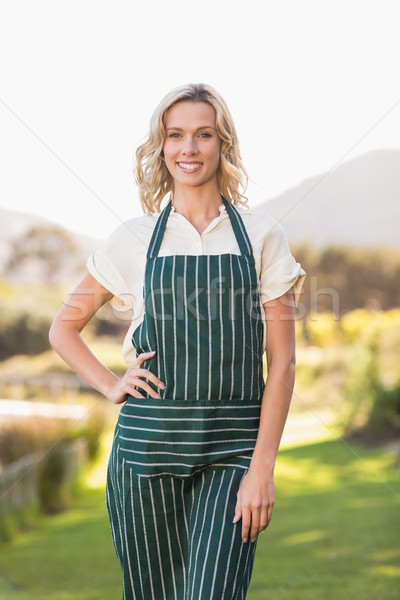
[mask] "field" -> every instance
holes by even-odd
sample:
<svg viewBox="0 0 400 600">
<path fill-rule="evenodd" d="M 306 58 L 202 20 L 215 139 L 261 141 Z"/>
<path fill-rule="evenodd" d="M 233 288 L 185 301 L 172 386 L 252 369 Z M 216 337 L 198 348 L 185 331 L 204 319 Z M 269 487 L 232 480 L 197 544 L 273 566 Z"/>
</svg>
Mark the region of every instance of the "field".
<svg viewBox="0 0 400 600">
<path fill-rule="evenodd" d="M 273 520 L 267 531 L 260 536 L 248 600 L 383 600 L 400 600 L 400 470 L 398 437 L 400 426 L 400 384 L 398 366 L 398 350 L 400 342 L 400 309 L 385 312 L 358 310 L 349 313 L 338 322 L 326 315 L 308 323 L 307 342 L 299 335 L 296 382 L 291 411 L 276 469 L 276 505 Z M 112 427 L 117 418 L 117 408 L 99 402 L 105 409 L 107 428 L 104 434 L 103 451 L 97 462 L 86 475 L 85 485 L 68 511 L 37 519 L 34 528 L 17 533 L 12 541 L 0 545 L 0 600 L 117 600 L 122 597 L 120 572 L 112 544 L 104 500 L 104 474 Z M 69 371 L 51 351 L 34 356 L 15 355 L 2 363 L 0 374 L 8 377 L 14 387 L 17 375 L 23 371 L 31 382 L 38 374 L 49 378 L 56 372 L 68 377 Z M 95 354 L 117 373 L 123 370 L 119 346 L 109 338 L 96 343 Z M 39 400 L 43 396 L 29 382 L 20 389 L 21 399 Z M 96 401 L 86 389 L 71 398 L 91 405 Z M 357 439 L 350 434 L 360 428 L 365 433 Z M 355 439 L 363 440 L 365 445 L 356 444 Z"/>
<path fill-rule="evenodd" d="M 283 448 L 278 457 L 276 482 L 277 490 L 275 514 L 268 530 L 259 537 L 253 576 L 247 600 L 338 600 L 352 598 L 359 600 L 398 600 L 400 585 L 400 550 L 398 542 L 400 527 L 400 481 L 396 455 L 391 447 L 370 449 L 333 439 L 300 446 Z M 122 597 L 119 568 L 112 546 L 104 501 L 104 484 L 97 481 L 103 477 L 101 465 L 99 473 L 91 473 L 86 491 L 81 493 L 74 508 L 67 512 L 42 519 L 34 530 L 21 533 L 9 544 L 0 547 L 0 597 L 4 600 L 116 600 Z"/>
</svg>

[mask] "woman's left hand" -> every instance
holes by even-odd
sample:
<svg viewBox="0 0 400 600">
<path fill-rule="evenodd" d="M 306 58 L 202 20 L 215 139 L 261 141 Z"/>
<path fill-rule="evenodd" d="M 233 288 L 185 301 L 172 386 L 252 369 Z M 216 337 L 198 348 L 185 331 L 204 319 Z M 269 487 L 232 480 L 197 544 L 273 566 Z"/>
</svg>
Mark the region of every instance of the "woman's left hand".
<svg viewBox="0 0 400 600">
<path fill-rule="evenodd" d="M 234 524 L 242 518 L 242 539 L 245 544 L 248 541 L 249 535 L 252 542 L 256 541 L 258 534 L 266 529 L 271 520 L 274 504 L 274 479 L 273 475 L 269 475 L 261 474 L 257 471 L 250 468 L 243 479 L 237 495 L 237 501 L 235 509 Z"/>
</svg>

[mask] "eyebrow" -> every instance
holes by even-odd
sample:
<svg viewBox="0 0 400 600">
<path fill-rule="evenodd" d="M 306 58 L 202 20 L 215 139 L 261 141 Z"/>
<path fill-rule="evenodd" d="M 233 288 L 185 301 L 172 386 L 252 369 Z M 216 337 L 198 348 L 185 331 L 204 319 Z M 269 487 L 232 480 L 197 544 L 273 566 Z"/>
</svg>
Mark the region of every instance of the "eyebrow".
<svg viewBox="0 0 400 600">
<path fill-rule="evenodd" d="M 211 129 L 215 131 L 217 130 L 214 127 L 207 125 L 196 128 L 196 132 L 198 132 L 200 130 L 207 129 Z M 165 129 L 167 130 L 165 131 L 174 130 L 179 131 L 183 131 L 181 128 L 177 127 L 170 127 Z"/>
</svg>

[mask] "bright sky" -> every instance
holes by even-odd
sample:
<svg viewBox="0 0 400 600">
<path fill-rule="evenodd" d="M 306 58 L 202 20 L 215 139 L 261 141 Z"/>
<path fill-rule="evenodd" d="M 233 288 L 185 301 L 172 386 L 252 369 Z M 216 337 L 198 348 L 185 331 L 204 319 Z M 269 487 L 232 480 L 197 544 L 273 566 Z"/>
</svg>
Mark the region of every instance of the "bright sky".
<svg viewBox="0 0 400 600">
<path fill-rule="evenodd" d="M 43 215 L 73 230 L 104 239 L 123 220 L 142 213 L 132 175 L 133 152 L 145 134 L 154 107 L 169 90 L 183 83 L 205 81 L 217 88 L 227 100 L 237 126 L 243 157 L 252 180 L 248 193 L 252 205 L 279 194 L 310 176 L 329 171 L 334 165 L 375 149 L 400 148 L 400 81 L 398 76 L 400 4 L 397 0 L 246 0 L 203 0 L 191 3 L 173 0 L 114 1 L 92 0 L 24 0 L 3 3 L 0 12 L 0 131 L 0 207 Z"/>
</svg>

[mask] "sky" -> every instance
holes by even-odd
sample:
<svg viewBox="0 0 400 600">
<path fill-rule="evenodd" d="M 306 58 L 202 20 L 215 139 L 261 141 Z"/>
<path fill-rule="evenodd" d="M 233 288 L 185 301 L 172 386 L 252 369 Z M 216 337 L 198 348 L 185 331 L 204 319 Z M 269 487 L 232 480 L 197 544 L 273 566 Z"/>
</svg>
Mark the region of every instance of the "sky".
<svg viewBox="0 0 400 600">
<path fill-rule="evenodd" d="M 295 186 L 309 177 L 327 172 L 349 160 L 370 151 L 400 147 L 400 80 L 398 76 L 400 3 L 396 0 L 256 0 L 206 0 L 196 3 L 169 0 L 123 1 L 83 0 L 2 2 L 0 12 L 0 207 L 43 216 L 67 228 L 97 238 L 105 238 L 124 220 L 142 214 L 132 173 L 135 149 L 146 135 L 151 114 L 163 96 L 174 87 L 190 82 L 208 82 L 225 97 L 236 123 L 242 155 L 251 179 L 247 194 L 254 206 Z"/>
</svg>

